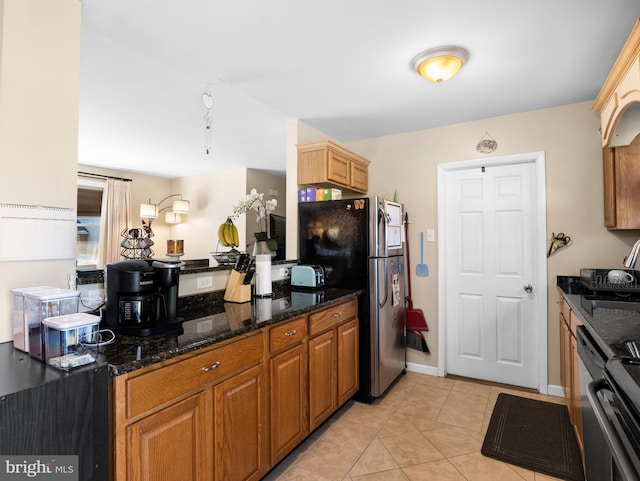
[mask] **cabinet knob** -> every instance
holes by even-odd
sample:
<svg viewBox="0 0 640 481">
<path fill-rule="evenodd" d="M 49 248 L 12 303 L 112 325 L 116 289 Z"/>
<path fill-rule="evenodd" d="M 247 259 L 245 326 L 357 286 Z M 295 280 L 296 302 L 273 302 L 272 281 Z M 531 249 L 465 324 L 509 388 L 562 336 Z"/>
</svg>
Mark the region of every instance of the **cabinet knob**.
<svg viewBox="0 0 640 481">
<path fill-rule="evenodd" d="M 222 362 L 218 361 L 216 363 L 210 366 L 202 368 L 202 371 L 207 372 L 217 369 L 221 364 L 221 363 Z"/>
<path fill-rule="evenodd" d="M 285 333 L 285 337 L 291 337 L 296 335 L 297 334 L 297 330 L 293 330 L 293 331 Z"/>
<path fill-rule="evenodd" d="M 333 314 L 333 317 L 340 317 L 344 314 L 341 312 L 337 312 Z"/>
</svg>

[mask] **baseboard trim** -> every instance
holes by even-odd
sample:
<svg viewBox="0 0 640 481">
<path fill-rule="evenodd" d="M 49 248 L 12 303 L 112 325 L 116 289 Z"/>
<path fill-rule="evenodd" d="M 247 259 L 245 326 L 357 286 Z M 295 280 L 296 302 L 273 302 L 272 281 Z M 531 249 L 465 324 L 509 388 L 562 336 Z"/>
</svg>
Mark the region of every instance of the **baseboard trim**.
<svg viewBox="0 0 640 481">
<path fill-rule="evenodd" d="M 437 367 L 429 366 L 424 365 L 416 363 L 406 363 L 406 367 L 407 371 L 430 375 L 438 377 L 438 372 Z"/>
</svg>

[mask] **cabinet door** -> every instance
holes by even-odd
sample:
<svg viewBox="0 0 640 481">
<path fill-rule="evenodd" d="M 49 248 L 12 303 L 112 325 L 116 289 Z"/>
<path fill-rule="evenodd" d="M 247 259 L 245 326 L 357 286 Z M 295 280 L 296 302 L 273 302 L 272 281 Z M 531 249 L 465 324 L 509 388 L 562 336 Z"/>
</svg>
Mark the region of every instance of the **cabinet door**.
<svg viewBox="0 0 640 481">
<path fill-rule="evenodd" d="M 131 449 L 127 460 L 128 468 L 128 480 L 133 481 L 207 481 L 211 479 L 210 468 L 206 448 L 206 422 L 205 393 L 199 393 L 153 414 L 126 428 Z"/>
<path fill-rule="evenodd" d="M 214 386 L 214 465 L 216 481 L 243 481 L 260 479 L 268 467 L 267 455 L 266 410 L 266 394 L 264 364 L 260 364 L 232 377 L 218 385 Z"/>
<path fill-rule="evenodd" d="M 337 331 L 338 351 L 337 357 L 338 371 L 338 401 L 339 405 L 344 404 L 352 395 L 356 393 L 359 387 L 358 350 L 358 321 L 355 319 L 338 327 Z"/>
<path fill-rule="evenodd" d="M 270 396 L 271 462 L 273 466 L 304 439 L 308 433 L 307 368 L 305 344 L 300 344 L 270 359 Z"/>
<path fill-rule="evenodd" d="M 335 152 L 329 151 L 328 155 L 327 176 L 328 180 L 347 187 L 350 187 L 350 175 L 351 161 L 345 157 Z"/>
<path fill-rule="evenodd" d="M 359 164 L 355 162 L 351 162 L 351 181 L 350 186 L 355 190 L 365 193 L 368 191 L 368 170 L 366 166 Z"/>
<path fill-rule="evenodd" d="M 570 412 L 580 451 L 583 452 L 583 436 L 580 393 L 579 370 L 578 362 L 577 343 L 576 339 L 572 334 L 570 343 L 571 357 L 571 389 Z"/>
<path fill-rule="evenodd" d="M 615 228 L 617 220 L 616 215 L 616 200 L 614 148 L 603 148 L 603 169 L 604 203 L 604 224 L 606 228 Z"/>
<path fill-rule="evenodd" d="M 336 330 L 334 329 L 309 340 L 309 395 L 310 429 L 314 429 L 332 414 L 337 408 L 337 376 L 336 367 L 337 359 Z"/>
</svg>

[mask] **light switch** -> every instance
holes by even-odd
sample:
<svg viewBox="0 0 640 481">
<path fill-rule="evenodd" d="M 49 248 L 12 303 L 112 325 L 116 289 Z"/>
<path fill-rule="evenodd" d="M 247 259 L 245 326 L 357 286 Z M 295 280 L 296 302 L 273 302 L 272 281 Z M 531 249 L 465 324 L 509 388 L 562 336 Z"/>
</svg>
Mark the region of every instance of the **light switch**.
<svg viewBox="0 0 640 481">
<path fill-rule="evenodd" d="M 434 229 L 427 229 L 427 233 L 426 240 L 428 242 L 434 242 L 435 240 L 435 233 Z"/>
</svg>

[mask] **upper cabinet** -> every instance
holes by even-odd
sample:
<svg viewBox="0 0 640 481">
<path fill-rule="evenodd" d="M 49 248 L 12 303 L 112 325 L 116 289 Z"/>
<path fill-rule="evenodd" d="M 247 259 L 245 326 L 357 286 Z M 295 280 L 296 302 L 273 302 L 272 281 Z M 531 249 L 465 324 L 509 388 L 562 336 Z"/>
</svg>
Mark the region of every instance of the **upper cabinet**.
<svg viewBox="0 0 640 481">
<path fill-rule="evenodd" d="M 616 129 L 623 115 L 630 105 L 636 102 L 640 102 L 640 19 L 635 25 L 612 69 L 594 103 L 593 109 L 601 115 L 601 134 L 603 147 L 610 146 L 614 139 Z M 630 141 L 636 136 L 632 134 Z"/>
<path fill-rule="evenodd" d="M 310 143 L 298 146 L 298 184 L 325 187 L 338 187 L 347 191 L 364 194 L 368 192 L 368 168 L 370 161 L 348 150 L 329 140 Z"/>
</svg>

